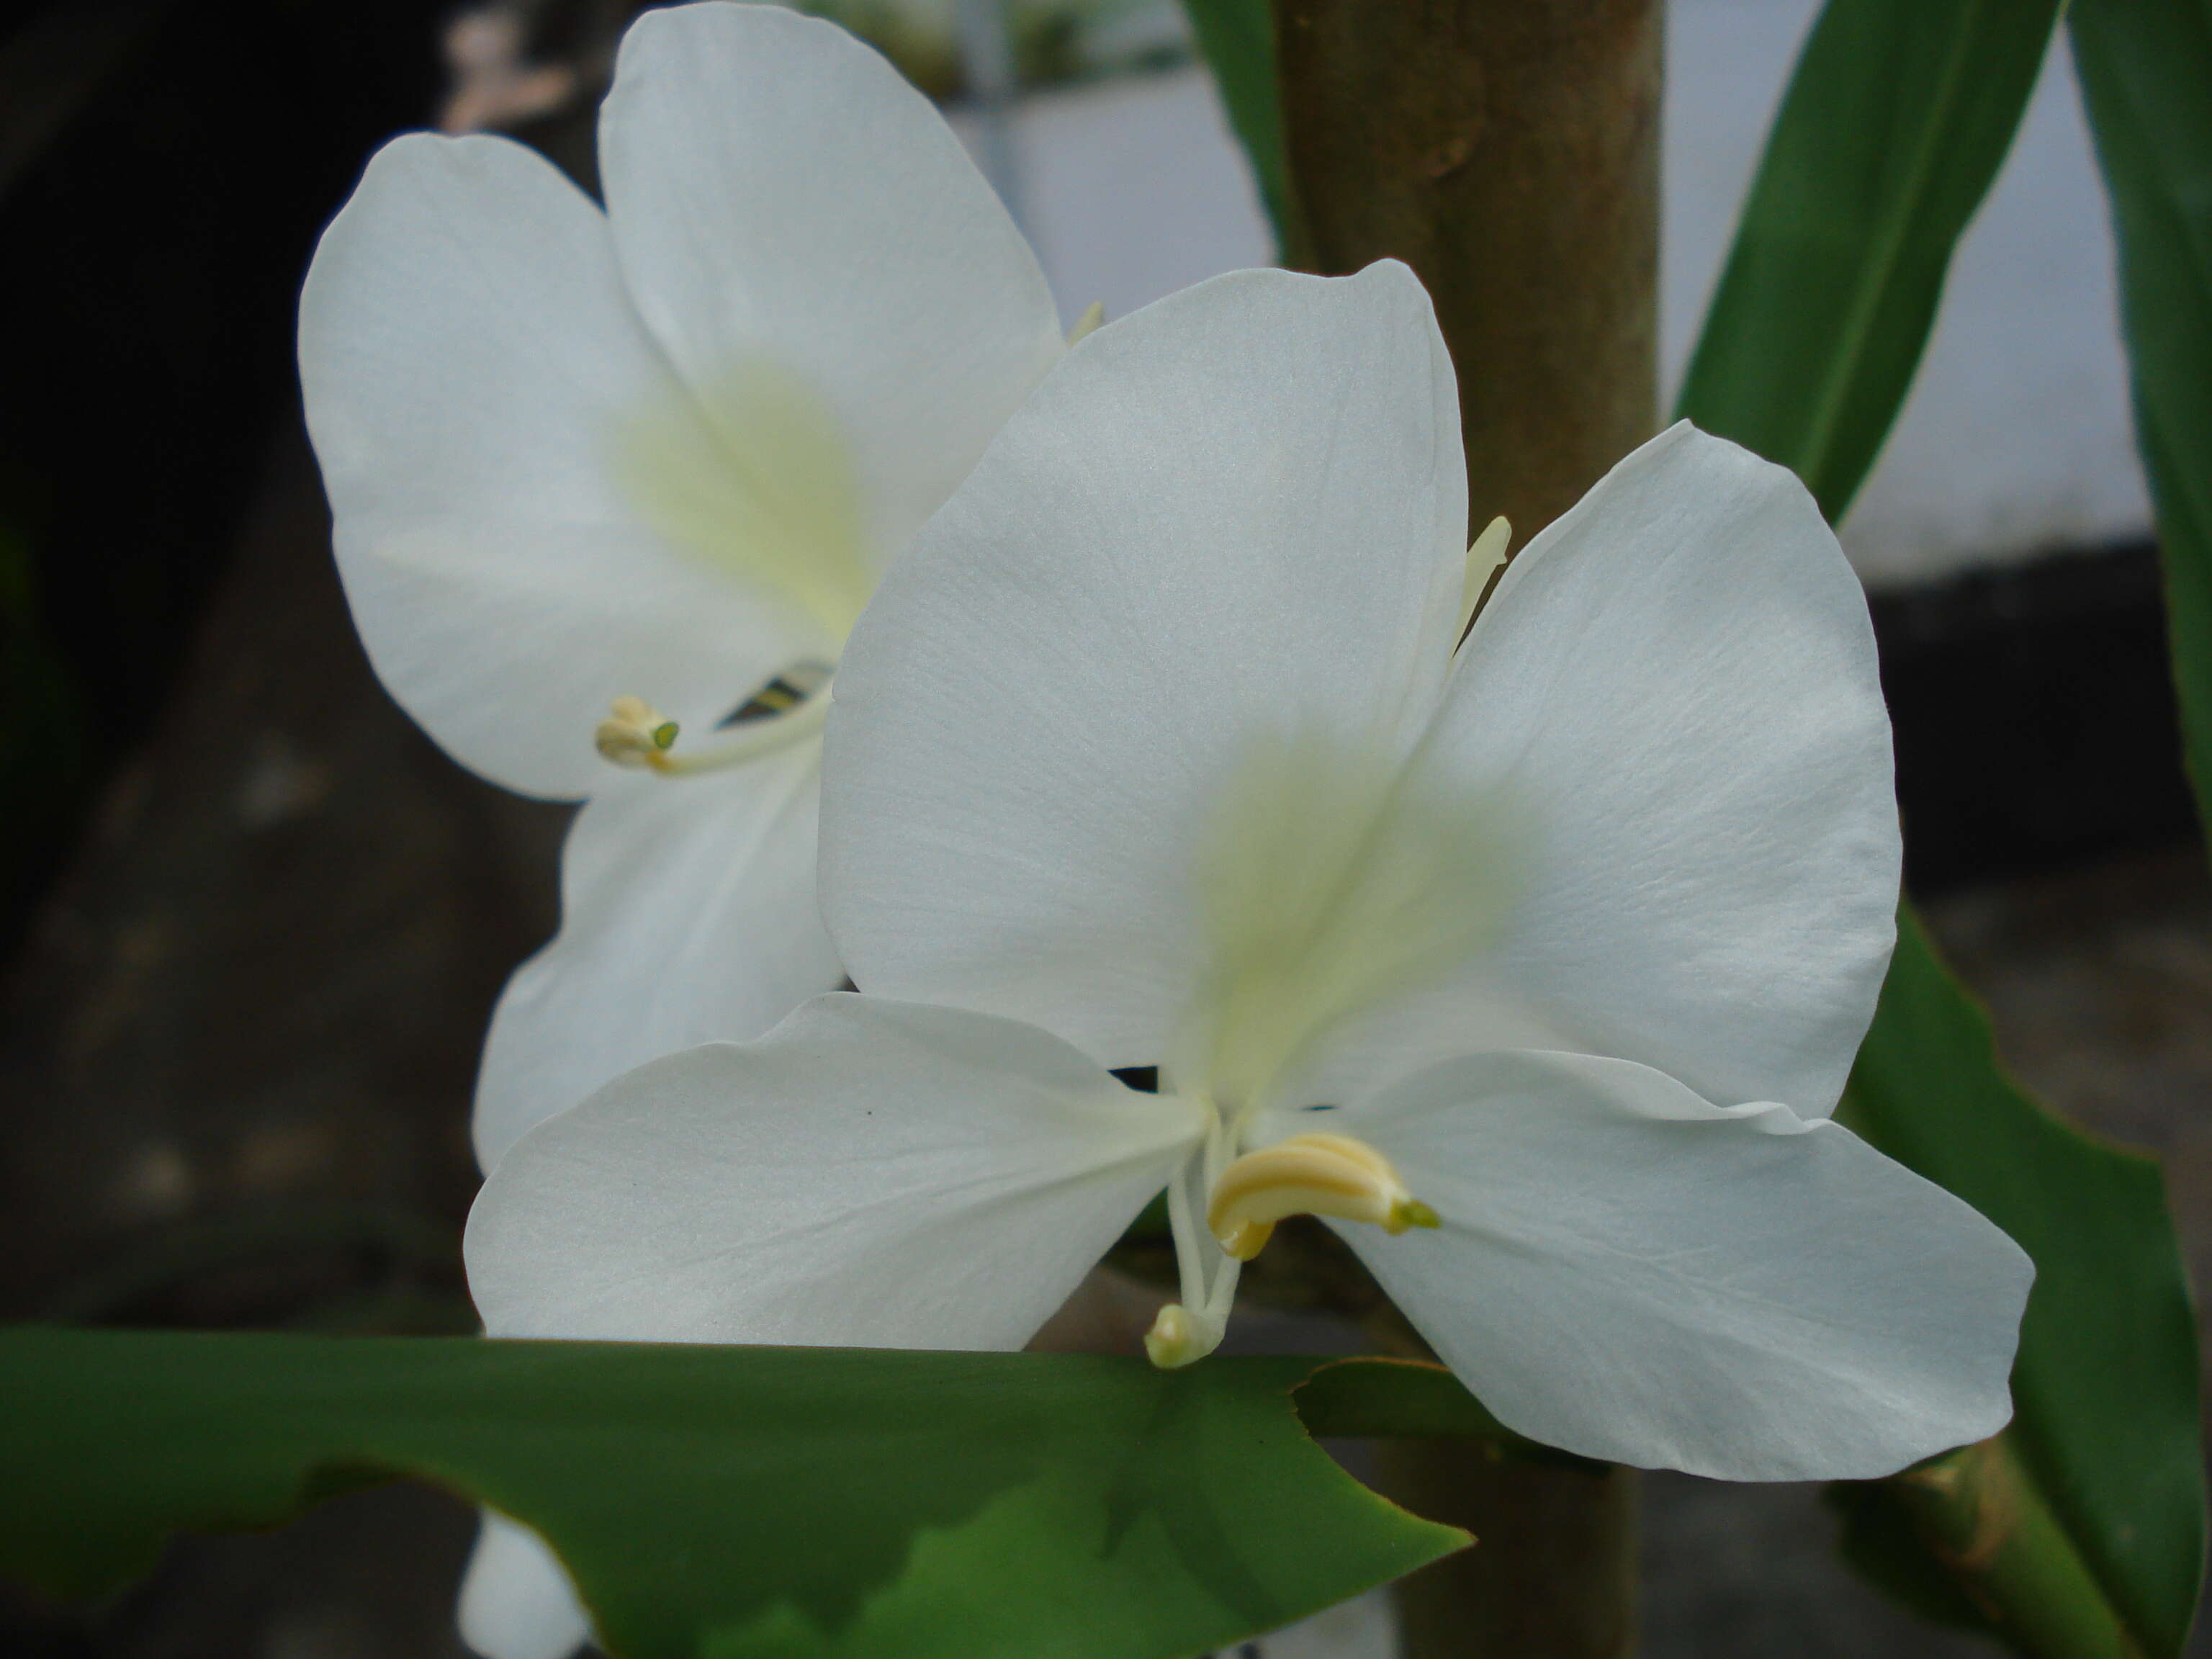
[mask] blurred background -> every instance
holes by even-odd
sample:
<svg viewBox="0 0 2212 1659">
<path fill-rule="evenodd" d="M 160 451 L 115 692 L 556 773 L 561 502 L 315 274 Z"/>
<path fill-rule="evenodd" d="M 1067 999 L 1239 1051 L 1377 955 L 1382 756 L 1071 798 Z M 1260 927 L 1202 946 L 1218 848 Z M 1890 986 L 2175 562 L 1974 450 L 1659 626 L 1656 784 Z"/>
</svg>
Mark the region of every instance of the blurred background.
<svg viewBox="0 0 2212 1659">
<path fill-rule="evenodd" d="M 465 1127 L 479 1036 L 505 975 L 553 932 L 562 809 L 506 797 L 447 762 L 382 695 L 355 641 L 328 553 L 328 520 L 301 423 L 291 346 L 294 300 L 314 240 L 378 142 L 407 127 L 511 131 L 592 183 L 591 131 L 626 0 L 513 0 L 504 5 L 84 0 L 19 12 L 0 37 L 0 1319 L 384 1332 L 469 1331 L 459 1232 L 477 1181 Z M 1897 734 L 1910 884 L 1962 973 L 1991 1006 L 2006 1059 L 2042 1097 L 2081 1123 L 2161 1155 L 2193 1267 L 2212 1267 L 2212 902 L 2180 769 L 2147 500 L 2130 426 L 2108 228 L 2062 33 L 2005 170 L 1960 251 L 1916 390 L 1843 535 L 1872 599 Z M 1271 258 L 1264 220 L 1175 0 L 838 0 L 815 7 L 874 40 L 941 100 L 1034 239 L 1069 320 L 1095 299 L 1117 316 L 1200 276 Z M 281 1534 L 181 1543 L 154 1580 L 104 1608 L 38 1605 L 0 1587 L 0 1653 L 328 1659 L 454 1653 L 450 1600 L 474 1522 L 439 1493 L 394 1487 L 337 1503 Z M 1741 1488 L 1659 1475 L 1647 1480 L 1645 1652 L 1938 1656 L 1983 1650 L 1895 1613 L 1832 1560 L 1832 1523 L 1813 1487 Z M 1662 317 L 1669 387 L 1680 371 L 1814 0 L 1670 0 Z"/>
</svg>

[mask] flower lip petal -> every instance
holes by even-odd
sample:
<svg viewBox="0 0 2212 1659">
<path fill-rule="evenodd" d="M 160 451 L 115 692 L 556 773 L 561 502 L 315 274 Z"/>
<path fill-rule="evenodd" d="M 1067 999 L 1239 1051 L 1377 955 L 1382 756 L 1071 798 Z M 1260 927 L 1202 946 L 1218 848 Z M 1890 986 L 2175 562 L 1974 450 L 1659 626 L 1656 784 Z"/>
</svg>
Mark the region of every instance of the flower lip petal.
<svg viewBox="0 0 2212 1659">
<path fill-rule="evenodd" d="M 521 1138 L 496 1166 L 471 1212 L 465 1246 L 471 1289 L 493 1335 L 980 1349 L 1015 1348 L 1033 1334 L 1188 1155 L 1204 1125 L 1189 1103 L 1131 1091 L 1058 1039 L 1011 1020 L 839 993 L 811 1000 L 757 1043 L 704 1045 L 642 1066 Z"/>
<path fill-rule="evenodd" d="M 1341 1232 L 1439 1353 L 1502 1421 L 1530 1437 L 1592 1457 L 1739 1480 L 1873 1478 L 1999 1430 L 2010 1416 L 2008 1380 L 2033 1267 L 2024 1251 L 1964 1202 L 1878 1153 L 1841 1126 L 1770 1103 L 1718 1108 L 1650 1067 L 1585 1055 L 1518 1051 L 1473 1055 L 1428 1069 L 1333 1117 L 1379 1149 L 1443 1221 L 1442 1230 L 1395 1237 L 1355 1224 Z"/>
</svg>

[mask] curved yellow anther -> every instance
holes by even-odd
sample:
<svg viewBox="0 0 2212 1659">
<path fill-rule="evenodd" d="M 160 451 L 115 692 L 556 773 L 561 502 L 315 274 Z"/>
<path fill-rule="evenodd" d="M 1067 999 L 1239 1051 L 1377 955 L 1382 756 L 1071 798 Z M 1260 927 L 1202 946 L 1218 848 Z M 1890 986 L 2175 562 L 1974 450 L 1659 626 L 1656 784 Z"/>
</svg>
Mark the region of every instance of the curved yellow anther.
<svg viewBox="0 0 2212 1659">
<path fill-rule="evenodd" d="M 1309 1214 L 1374 1223 L 1394 1235 L 1414 1227 L 1437 1227 L 1439 1218 L 1429 1206 L 1413 1198 L 1392 1165 L 1374 1148 L 1352 1137 L 1319 1133 L 1299 1135 L 1236 1159 L 1220 1174 L 1208 1201 L 1206 1224 L 1228 1255 L 1249 1261 L 1265 1246 L 1276 1223 L 1291 1215 Z"/>
<path fill-rule="evenodd" d="M 594 735 L 595 746 L 603 757 L 618 765 L 638 768 L 649 766 L 673 744 L 679 732 L 678 725 L 640 697 L 626 695 L 613 699 L 610 717 L 599 724 Z"/>
</svg>

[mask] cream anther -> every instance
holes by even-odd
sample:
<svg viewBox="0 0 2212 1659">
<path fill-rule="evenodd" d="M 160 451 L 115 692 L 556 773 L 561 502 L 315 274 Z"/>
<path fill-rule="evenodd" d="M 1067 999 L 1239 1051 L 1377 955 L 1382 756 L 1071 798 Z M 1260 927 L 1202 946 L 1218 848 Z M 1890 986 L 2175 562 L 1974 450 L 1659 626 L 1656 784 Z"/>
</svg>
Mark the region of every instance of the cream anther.
<svg viewBox="0 0 2212 1659">
<path fill-rule="evenodd" d="M 677 776 L 728 768 L 781 750 L 819 733 L 826 720 L 831 688 L 827 680 L 817 690 L 765 717 L 744 720 L 726 739 L 692 753 L 672 753 L 679 725 L 640 698 L 625 696 L 614 700 L 611 717 L 598 726 L 594 741 L 602 756 L 619 766 L 648 769 L 663 776 Z"/>
<path fill-rule="evenodd" d="M 1374 1148 L 1351 1137 L 1310 1133 L 1238 1158 L 1221 1173 L 1208 1200 L 1206 1224 L 1228 1255 L 1249 1261 L 1265 1246 L 1276 1223 L 1291 1215 L 1308 1214 L 1372 1223 L 1395 1235 L 1415 1227 L 1434 1228 L 1440 1224 L 1433 1209 L 1412 1196 L 1391 1164 Z"/>
<path fill-rule="evenodd" d="M 671 747 L 679 732 L 678 724 L 641 698 L 625 694 L 614 699 L 609 717 L 596 727 L 594 744 L 601 756 L 614 764 L 640 769 L 653 765 Z"/>
<path fill-rule="evenodd" d="M 1454 634 L 1455 641 L 1464 635 L 1495 573 L 1504 562 L 1511 537 L 1510 522 L 1502 515 L 1494 518 L 1468 550 L 1458 626 Z"/>
<path fill-rule="evenodd" d="M 1067 336 L 1067 345 L 1072 347 L 1078 343 L 1102 325 L 1104 320 L 1104 308 L 1102 301 L 1093 301 L 1081 314 Z"/>
</svg>

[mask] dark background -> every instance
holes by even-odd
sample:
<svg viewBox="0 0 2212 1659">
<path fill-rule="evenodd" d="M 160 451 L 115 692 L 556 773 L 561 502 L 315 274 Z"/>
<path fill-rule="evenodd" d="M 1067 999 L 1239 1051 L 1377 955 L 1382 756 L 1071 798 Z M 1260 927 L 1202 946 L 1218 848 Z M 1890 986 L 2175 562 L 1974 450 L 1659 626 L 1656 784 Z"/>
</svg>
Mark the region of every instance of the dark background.
<svg viewBox="0 0 2212 1659">
<path fill-rule="evenodd" d="M 447 4 L 102 3 L 34 9 L 0 39 L 0 1318 L 358 1331 L 471 1330 L 459 1234 L 476 1182 L 465 1127 L 477 1042 L 506 972 L 553 930 L 560 810 L 505 797 L 448 763 L 381 695 L 352 635 L 327 550 L 328 522 L 298 416 L 292 307 L 313 240 L 382 137 L 430 121 L 446 84 L 436 45 Z M 2164 1153 L 2191 1258 L 2212 1262 L 2212 908 L 2179 761 L 2154 549 L 2076 550 L 2022 569 L 1878 599 L 1875 609 L 1897 734 L 1910 882 L 1965 974 L 1993 1004 L 2008 1060 L 2051 1101 L 2088 1124 Z M 150 1583 L 105 1608 L 38 1606 L 0 1588 L 0 1654 L 370 1656 L 452 1652 L 451 1592 L 472 1522 L 459 1504 L 418 1488 L 345 1499 L 276 1536 L 183 1542 Z M 1808 1488 L 1740 1489 L 1655 1477 L 1646 1544 L 1649 1654 L 1952 1652 L 1844 1578 L 1826 1553 L 1830 1525 Z M 581 66 L 579 97 L 527 134 L 572 164 L 586 153 L 595 73 L 623 7 L 541 5 L 535 50 Z"/>
</svg>

